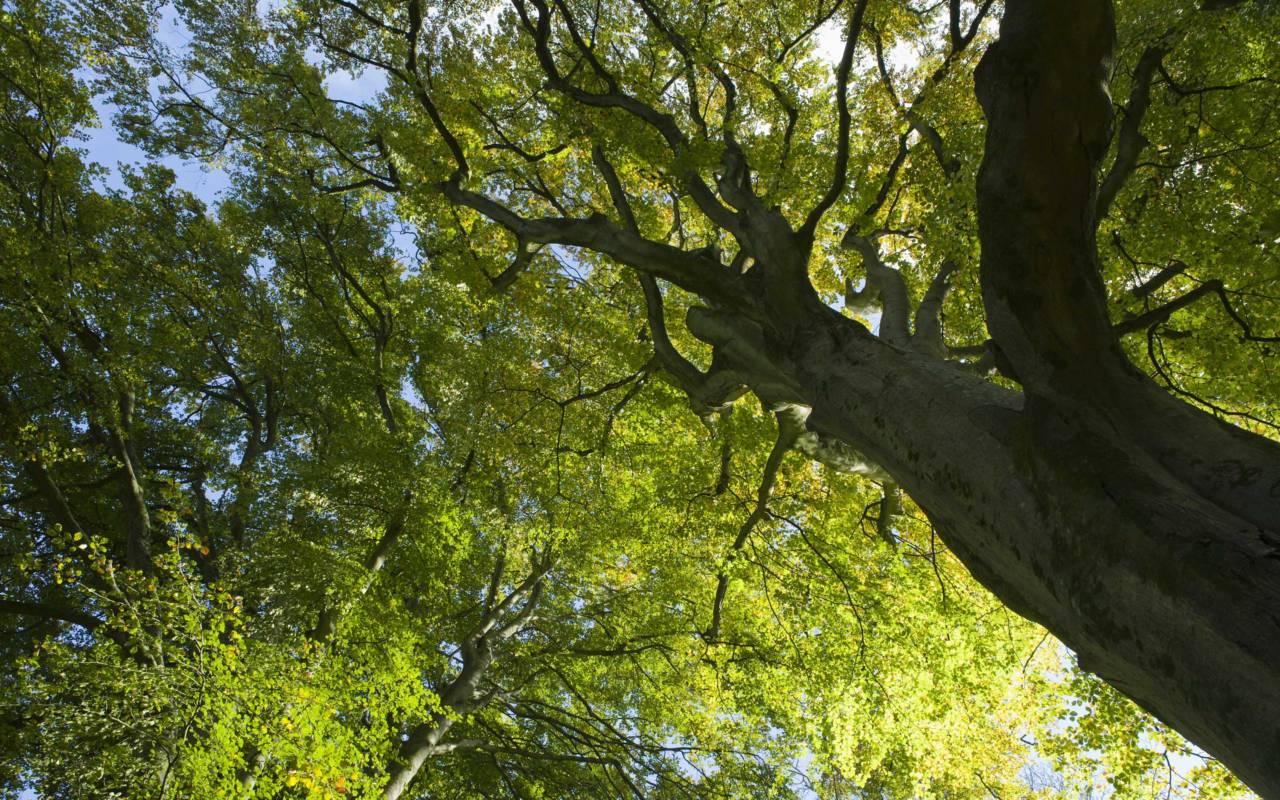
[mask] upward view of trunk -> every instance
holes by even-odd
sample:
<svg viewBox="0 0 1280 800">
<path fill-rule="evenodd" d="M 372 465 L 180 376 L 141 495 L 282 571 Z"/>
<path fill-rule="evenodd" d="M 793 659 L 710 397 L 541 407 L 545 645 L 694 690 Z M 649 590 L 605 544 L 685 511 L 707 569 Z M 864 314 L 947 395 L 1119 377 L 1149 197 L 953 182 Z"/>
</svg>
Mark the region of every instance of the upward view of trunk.
<svg viewBox="0 0 1280 800">
<path fill-rule="evenodd" d="M 978 67 L 977 92 L 990 123 L 979 191 L 983 300 L 1001 369 L 1022 384 L 1023 392 L 1007 391 L 924 354 L 913 353 L 875 336 L 813 300 L 801 314 L 787 304 L 761 329 L 709 311 L 690 318 L 692 331 L 728 354 L 756 393 L 769 400 L 769 387 L 785 387 L 775 400 L 809 407 L 808 429 L 852 448 L 893 477 L 929 515 L 943 539 L 982 583 L 1014 610 L 1044 625 L 1077 653 L 1082 664 L 1219 759 L 1265 798 L 1280 795 L 1280 445 L 1228 425 L 1175 399 L 1127 362 L 1108 320 L 1094 239 L 1097 166 L 1107 148 L 1112 114 L 1105 83 L 1115 34 L 1110 3 L 1105 0 L 1066 4 L 1047 0 L 1010 0 L 996 42 Z"/>
<path fill-rule="evenodd" d="M 990 125 L 978 186 L 984 303 L 1002 371 L 1021 382 L 1023 393 L 1007 392 L 940 362 L 905 352 L 816 307 L 788 335 L 769 341 L 740 365 L 768 363 L 777 374 L 747 382 L 777 383 L 781 374 L 811 409 L 809 429 L 848 444 L 882 467 L 926 510 L 942 537 L 979 580 L 1012 608 L 1045 626 L 1078 653 L 1081 663 L 1215 756 L 1264 797 L 1280 797 L 1280 446 L 1221 422 L 1172 398 L 1126 360 L 1109 325 L 1093 233 L 1097 165 L 1107 148 L 1112 110 L 1105 86 L 1115 32 L 1110 1 L 1010 0 L 996 42 L 978 67 L 977 91 Z"/>
<path fill-rule="evenodd" d="M 941 537 L 983 584 L 1014 610 L 1042 624 L 1078 653 L 1081 663 L 1217 757 L 1266 798 L 1280 796 L 1280 684 L 1274 677 L 1280 658 L 1280 565 L 1265 528 L 1216 503 L 1213 492 L 1179 476 L 1149 421 L 1125 419 L 1140 412 L 1095 408 L 1084 402 L 1048 402 L 1003 391 L 924 358 L 906 357 L 877 341 L 851 334 L 834 319 L 812 329 L 810 340 L 793 351 L 793 373 L 811 403 L 810 428 L 850 444 L 891 473 L 931 517 Z M 1158 407 L 1153 393 L 1148 414 L 1167 419 L 1182 414 L 1177 434 L 1209 442 L 1222 432 L 1213 420 Z"/>
</svg>

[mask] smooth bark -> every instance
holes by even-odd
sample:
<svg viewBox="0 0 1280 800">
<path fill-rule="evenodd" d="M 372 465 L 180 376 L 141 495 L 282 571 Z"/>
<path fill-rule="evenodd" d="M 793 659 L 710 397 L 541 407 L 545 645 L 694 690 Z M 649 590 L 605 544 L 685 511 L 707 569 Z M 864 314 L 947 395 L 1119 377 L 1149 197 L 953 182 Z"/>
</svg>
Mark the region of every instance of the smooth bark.
<svg viewBox="0 0 1280 800">
<path fill-rule="evenodd" d="M 982 280 L 991 336 L 1025 391 L 1015 396 L 852 331 L 833 315 L 812 327 L 781 364 L 813 408 L 809 426 L 855 447 L 885 468 L 926 510 L 944 538 L 980 581 L 1014 609 L 1046 626 L 1077 652 L 1083 664 L 1217 757 L 1266 798 L 1280 796 L 1280 499 L 1280 446 L 1224 424 L 1170 397 L 1129 364 L 1117 344 L 1107 314 L 1094 239 L 1097 169 L 1109 142 L 1111 115 L 1105 84 L 1115 32 L 1109 1 L 1071 4 L 1026 0 L 1007 4 L 999 41 L 987 52 L 976 80 L 990 128 L 979 186 Z"/>
<path fill-rule="evenodd" d="M 1070 4 L 1023 0 L 1007 4 L 1000 35 L 977 71 L 978 94 L 990 123 L 979 187 L 982 281 L 989 328 L 1003 369 L 1023 384 L 1021 394 L 1000 389 L 953 366 L 876 337 L 835 313 L 811 307 L 805 319 L 778 312 L 763 326 L 718 313 L 712 326 L 690 317 L 690 329 L 717 349 L 763 400 L 809 406 L 808 429 L 855 449 L 883 468 L 925 510 L 945 541 L 980 581 L 1016 611 L 1044 625 L 1077 653 L 1081 663 L 1218 758 L 1265 798 L 1280 796 L 1280 446 L 1209 417 L 1171 397 L 1126 361 L 1108 317 L 1094 237 L 1097 172 L 1111 136 L 1111 106 L 1105 89 L 1115 32 L 1109 1 Z"/>
</svg>

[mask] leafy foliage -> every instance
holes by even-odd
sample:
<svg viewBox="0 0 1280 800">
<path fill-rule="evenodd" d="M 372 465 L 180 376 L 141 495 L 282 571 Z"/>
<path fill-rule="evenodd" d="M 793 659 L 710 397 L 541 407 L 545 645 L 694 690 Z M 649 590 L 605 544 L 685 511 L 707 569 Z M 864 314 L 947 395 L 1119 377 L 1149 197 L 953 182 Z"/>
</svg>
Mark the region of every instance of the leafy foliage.
<svg viewBox="0 0 1280 800">
<path fill-rule="evenodd" d="M 716 172 L 706 132 L 730 118 L 752 163 L 779 166 L 751 180 L 787 214 L 824 189 L 832 153 L 830 67 L 809 33 L 849 18 L 845 5 L 672 3 L 563 3 L 587 19 L 604 74 L 701 134 L 678 148 L 611 108 L 586 108 L 552 92 L 519 14 L 419 3 L 422 75 L 408 75 L 402 4 L 329 2 L 68 5 L 17 0 L 0 17 L 0 470 L 3 793 L 59 797 L 360 797 L 384 795 L 399 777 L 408 797 L 1049 797 L 1025 779 L 1027 764 L 1047 756 L 1074 793 L 1103 780 L 1121 797 L 1244 795 L 1212 759 L 1174 781 L 1167 753 L 1191 752 L 1185 742 L 1061 658 L 1060 648 L 973 582 L 908 497 L 895 510 L 888 486 L 770 450 L 786 423 L 758 404 L 690 411 L 682 382 L 653 355 L 658 333 L 633 273 L 598 252 L 514 239 L 439 188 L 458 164 L 429 114 L 446 117 L 478 183 L 526 215 L 617 213 L 597 163 L 607 159 L 628 187 L 638 230 L 713 253 L 729 242 L 679 187 L 681 171 Z M 1215 274 L 1232 290 L 1228 307 L 1204 300 L 1151 328 L 1152 355 L 1180 389 L 1272 431 L 1273 363 L 1214 334 L 1232 313 L 1262 324 L 1276 315 L 1274 143 L 1265 140 L 1276 105 L 1274 16 L 1224 17 L 1220 29 L 1187 21 L 1166 34 L 1160 4 L 1132 2 L 1127 42 L 1170 41 L 1164 86 L 1144 128 L 1160 161 L 1125 187 L 1101 235 L 1116 250 L 1105 269 L 1117 296 L 1135 271 L 1175 258 L 1192 265 L 1158 292 L 1173 297 Z M 911 296 L 922 297 L 943 259 L 962 265 L 945 311 L 950 345 L 981 340 L 972 198 L 981 122 L 965 76 L 991 33 L 986 5 L 963 4 L 973 44 L 938 44 L 944 15 L 889 1 L 869 5 L 875 54 L 855 60 L 850 170 L 874 177 L 838 199 L 832 213 L 875 241 Z M 103 95 L 120 111 L 114 124 L 153 157 L 105 189 L 107 170 L 77 145 Z M 852 300 L 856 273 L 829 219 L 819 227 L 812 279 L 826 301 Z M 233 187 L 216 201 L 186 192 L 158 159 L 173 153 L 221 160 Z M 388 73 L 386 87 L 357 102 L 330 98 L 331 76 Z M 179 20 L 190 41 L 173 50 L 156 34 L 160 18 Z M 669 333 L 700 368 L 711 355 L 687 330 Z M 669 320 L 695 302 L 677 286 L 662 287 Z M 713 71 L 730 69 L 740 89 L 731 111 Z M 1226 246 L 1199 236 L 1217 227 L 1234 232 Z"/>
</svg>

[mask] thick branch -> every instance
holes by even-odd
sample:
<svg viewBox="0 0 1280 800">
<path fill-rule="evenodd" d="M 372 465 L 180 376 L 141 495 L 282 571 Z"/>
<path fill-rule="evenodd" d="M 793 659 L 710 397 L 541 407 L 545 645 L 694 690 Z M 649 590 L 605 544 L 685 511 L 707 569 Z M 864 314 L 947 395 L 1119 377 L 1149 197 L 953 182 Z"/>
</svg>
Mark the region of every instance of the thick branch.
<svg viewBox="0 0 1280 800">
<path fill-rule="evenodd" d="M 1053 383 L 1058 390 L 1086 391 L 1101 378 L 1097 365 L 1104 363 L 1123 369 L 1125 364 L 1110 329 L 1094 239 L 1096 169 L 1110 142 L 1111 103 L 1105 88 L 1114 40 L 1114 22 L 1110 0 L 1066 4 L 1049 0 L 1028 0 L 1006 7 L 999 40 L 988 49 L 976 72 L 977 95 L 988 121 L 986 147 L 978 181 L 979 230 L 982 243 L 981 280 L 989 330 L 1026 389 L 1041 390 L 1059 373 L 1071 372 Z"/>
<path fill-rule="evenodd" d="M 490 291 L 494 294 L 501 294 L 511 287 L 528 268 L 531 264 L 533 256 L 537 254 L 540 249 L 538 245 L 517 238 L 517 245 L 515 254 L 510 264 L 500 273 L 496 276 L 490 277 Z"/>
<path fill-rule="evenodd" d="M 126 524 L 126 563 L 133 569 L 150 572 L 150 520 L 141 483 L 141 467 L 131 435 L 134 406 L 134 396 L 132 391 L 123 391 L 119 399 L 119 422 L 110 426 L 108 440 L 112 454 L 119 463 L 118 474 L 118 495 L 124 512 Z"/>
<path fill-rule="evenodd" d="M 663 299 L 656 281 L 653 277 L 644 273 L 637 273 L 645 295 L 648 322 L 658 362 L 689 397 L 696 413 L 704 417 L 727 408 L 747 391 L 739 376 L 713 360 L 712 369 L 706 372 L 700 370 L 683 356 L 673 345 L 667 332 Z"/>
<path fill-rule="evenodd" d="M 547 86 L 588 107 L 619 109 L 642 121 L 660 135 L 679 162 L 688 159 L 688 139 L 672 115 L 658 110 L 621 91 L 615 79 L 600 66 L 600 72 L 605 76 L 609 91 L 602 93 L 588 91 L 572 83 L 560 72 L 552 52 L 551 39 L 551 12 L 544 0 L 527 0 L 537 11 L 536 20 L 530 17 L 526 0 L 511 0 L 526 30 L 532 36 L 539 63 L 548 79 Z M 700 176 L 691 168 L 685 168 L 680 175 L 687 191 L 704 214 L 718 226 L 739 237 L 741 230 L 736 214 L 721 203 Z"/>
<path fill-rule="evenodd" d="M 1258 335 L 1231 303 L 1228 291 L 1220 280 L 1213 279 L 1162 305 L 1116 323 L 1112 327 L 1113 334 L 1117 337 L 1148 330 L 1155 326 L 1165 322 L 1176 312 L 1190 305 L 1200 298 L 1212 293 L 1218 296 L 1224 310 L 1241 330 L 1240 338 L 1245 341 L 1268 343 L 1280 341 L 1280 336 Z M 1159 275 L 1133 290 L 1133 294 L 1144 297 L 1186 269 L 1188 265 L 1176 260 Z M 980 344 L 946 348 L 949 355 L 964 357 L 982 356 L 991 352 L 992 340 Z"/>
<path fill-rule="evenodd" d="M 484 195 L 464 189 L 452 182 L 442 187 L 450 200 L 473 209 L 506 228 L 526 242 L 582 247 L 611 257 L 621 263 L 662 278 L 703 297 L 734 307 L 750 309 L 754 304 L 752 296 L 743 284 L 740 276 L 733 275 L 716 259 L 705 253 L 691 252 L 646 239 L 615 224 L 601 214 L 583 219 L 557 217 L 547 218 L 525 218 Z"/>
<path fill-rule="evenodd" d="M 836 71 L 836 106 L 838 123 L 836 151 L 831 181 L 823 196 L 812 210 L 797 233 L 802 242 L 812 242 L 818 226 L 823 216 L 838 199 L 846 188 L 849 157 L 849 135 L 851 127 L 851 115 L 848 105 L 848 85 L 853 59 L 853 54 L 862 29 L 867 0 L 859 0 L 850 17 L 849 25 L 846 31 L 844 48 L 841 59 Z"/>
<path fill-rule="evenodd" d="M 942 323 L 942 306 L 951 287 L 950 278 L 958 268 L 957 262 L 948 258 L 941 266 L 934 276 L 926 293 L 916 311 L 914 331 L 911 341 L 912 347 L 918 351 L 942 359 L 946 354 Z"/>
<path fill-rule="evenodd" d="M 327 641 L 334 633 L 340 618 L 354 601 L 366 594 L 371 589 L 378 574 L 385 565 L 388 556 L 404 531 L 411 497 L 407 492 L 402 502 L 393 512 L 376 544 L 366 556 L 362 565 L 365 573 L 359 585 L 351 596 L 333 605 L 328 605 L 321 611 L 315 628 L 310 635 L 312 639 L 318 642 Z"/>
<path fill-rule="evenodd" d="M 910 304 L 905 282 L 900 272 L 884 264 L 880 256 L 878 245 L 872 238 L 846 235 L 842 243 L 857 250 L 861 255 L 866 274 L 866 284 L 860 293 L 846 291 L 846 300 L 861 301 L 850 305 L 856 307 L 878 296 L 882 312 L 879 328 L 879 336 L 889 343 L 900 346 L 906 346 L 909 340 L 908 323 Z"/>
<path fill-rule="evenodd" d="M 69 622 L 91 631 L 97 629 L 104 621 L 78 608 L 51 603 L 0 599 L 0 613 Z"/>
<path fill-rule="evenodd" d="M 993 0 L 983 0 L 979 6 L 967 29 L 962 31 L 961 0 L 949 0 L 949 33 L 952 52 L 957 52 L 964 49 L 974 38 L 981 23 L 993 4 Z"/>
<path fill-rule="evenodd" d="M 1131 294 L 1140 299 L 1148 296 L 1172 279 L 1183 272 L 1188 268 L 1187 264 L 1177 259 L 1172 259 L 1167 266 L 1151 277 L 1132 289 Z"/>
<path fill-rule="evenodd" d="M 919 108 L 927 96 L 930 89 L 945 77 L 955 56 L 961 52 L 968 43 L 966 38 L 957 50 L 954 46 L 937 70 L 929 77 L 908 106 L 900 100 L 887 67 L 882 38 L 878 30 L 873 29 L 876 61 L 881 80 L 894 106 L 907 122 L 909 126 L 899 135 L 898 152 L 878 194 L 877 202 L 863 215 L 868 219 L 883 203 L 907 154 L 909 134 L 913 131 L 918 131 L 928 144 L 947 178 L 954 176 L 961 166 L 959 160 L 947 155 L 944 142 L 938 130 L 919 113 Z"/>
<path fill-rule="evenodd" d="M 54 520 L 61 525 L 64 532 L 69 533 L 83 532 L 84 528 L 80 524 L 68 503 L 66 497 L 39 458 L 32 458 L 24 461 L 24 471 L 35 485 L 41 497 L 45 501 Z M 0 401 L 4 398 L 0 393 Z"/>
<path fill-rule="evenodd" d="M 1133 172 L 1138 162 L 1138 158 L 1148 142 L 1141 132 L 1143 119 L 1149 106 L 1151 81 L 1163 57 L 1167 51 L 1160 47 L 1149 47 L 1142 54 L 1135 70 L 1129 99 L 1125 109 L 1125 118 L 1120 128 L 1115 159 L 1099 190 L 1094 214 L 1095 224 L 1105 217 L 1120 190 Z"/>
<path fill-rule="evenodd" d="M 423 83 L 418 70 L 418 41 L 421 33 L 422 21 L 422 0 L 409 0 L 409 28 L 407 32 L 408 47 L 406 59 L 405 72 L 402 76 L 410 85 L 412 91 L 419 104 L 427 114 L 434 128 L 444 141 L 455 162 L 455 169 L 450 180 L 456 182 L 469 173 L 469 166 L 460 143 L 448 128 Z"/>
<path fill-rule="evenodd" d="M 630 204 L 617 173 L 599 145 L 593 145 L 592 152 L 593 162 L 601 173 L 606 183 L 612 203 L 626 229 L 635 234 L 639 235 L 639 228 Z"/>
<path fill-rule="evenodd" d="M 1200 298 L 1211 293 L 1218 296 L 1225 311 L 1239 327 L 1242 331 L 1241 338 L 1247 341 L 1268 343 L 1280 341 L 1280 336 L 1256 335 L 1249 324 L 1235 309 L 1222 282 L 1215 278 L 1200 285 L 1181 296 L 1154 309 L 1116 324 L 1113 330 L 1119 335 L 1145 330 L 1168 320 L 1173 313 L 1193 303 Z"/>
<path fill-rule="evenodd" d="M 892 547 L 896 548 L 898 544 L 898 538 L 893 526 L 896 518 L 902 514 L 902 495 L 900 487 L 895 483 L 890 481 L 884 483 L 882 488 L 883 494 L 880 503 L 876 523 L 877 535 Z"/>
<path fill-rule="evenodd" d="M 494 694 L 479 695 L 479 686 L 497 657 L 495 648 L 531 621 L 540 599 L 545 578 L 554 563 L 549 555 L 535 562 L 529 575 L 500 602 L 488 605 L 479 623 L 464 637 L 460 647 L 462 667 L 458 673 L 438 694 L 445 711 L 435 713 L 414 728 L 400 747 L 395 761 L 388 770 L 388 782 L 383 791 L 383 800 L 399 800 L 428 758 L 441 753 L 441 742 L 458 717 L 481 708 L 493 699 Z M 523 598 L 523 605 L 508 621 L 501 621 L 501 617 Z M 495 568 L 495 575 L 499 577 L 506 564 L 500 557 Z"/>
</svg>

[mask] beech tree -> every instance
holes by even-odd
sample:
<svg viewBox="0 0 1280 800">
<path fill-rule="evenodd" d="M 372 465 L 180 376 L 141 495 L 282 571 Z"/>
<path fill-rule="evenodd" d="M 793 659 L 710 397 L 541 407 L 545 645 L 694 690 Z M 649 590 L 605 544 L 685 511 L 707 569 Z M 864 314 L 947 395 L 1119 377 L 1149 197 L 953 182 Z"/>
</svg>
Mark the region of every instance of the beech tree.
<svg viewBox="0 0 1280 800">
<path fill-rule="evenodd" d="M 1240 792 L 1214 758 L 1265 798 L 1280 795 L 1280 449 L 1275 442 L 1277 284 L 1280 16 L 1269 3 L 828 0 L 813 3 L 521 0 L 490 6 L 429 0 L 300 0 L 263 6 L 191 1 L 174 6 L 17 4 L 5 14 L 5 468 L 6 614 L 17 621 L 5 679 L 15 688 L 10 782 L 53 795 L 179 793 L 206 785 L 228 795 L 535 796 L 1027 796 L 1025 734 L 1065 772 L 1101 749 L 1111 785 L 1136 797 L 1164 767 L 1150 741 L 1180 750 L 1181 740 L 1084 674 L 1092 673 L 1213 757 L 1178 790 L 1216 797 Z M 93 92 L 111 97 L 119 131 L 150 154 L 216 160 L 233 178 L 214 213 L 155 164 L 126 173 L 123 189 L 102 190 L 70 137 L 91 122 Z M 1072 649 L 1082 670 L 1065 683 L 1037 625 Z M 156 33 L 162 16 L 182 26 L 180 48 Z M 69 772 L 57 752 L 98 751 Z M 413 230 L 415 254 L 390 237 L 398 225 Z"/>
</svg>

